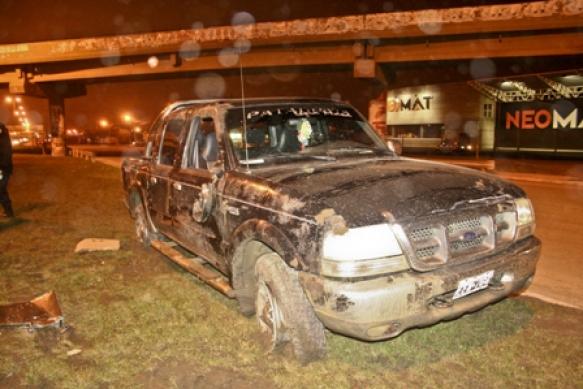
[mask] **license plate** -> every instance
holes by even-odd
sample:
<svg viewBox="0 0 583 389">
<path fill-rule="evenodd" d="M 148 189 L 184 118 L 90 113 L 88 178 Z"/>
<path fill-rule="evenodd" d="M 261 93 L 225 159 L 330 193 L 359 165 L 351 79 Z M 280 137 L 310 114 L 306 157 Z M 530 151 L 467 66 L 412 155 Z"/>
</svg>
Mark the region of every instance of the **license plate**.
<svg viewBox="0 0 583 389">
<path fill-rule="evenodd" d="M 491 270 L 475 276 L 466 278 L 460 281 L 459 281 L 457 289 L 454 294 L 452 299 L 457 299 L 478 291 L 487 288 L 490 281 L 494 275 L 494 271 Z"/>
</svg>

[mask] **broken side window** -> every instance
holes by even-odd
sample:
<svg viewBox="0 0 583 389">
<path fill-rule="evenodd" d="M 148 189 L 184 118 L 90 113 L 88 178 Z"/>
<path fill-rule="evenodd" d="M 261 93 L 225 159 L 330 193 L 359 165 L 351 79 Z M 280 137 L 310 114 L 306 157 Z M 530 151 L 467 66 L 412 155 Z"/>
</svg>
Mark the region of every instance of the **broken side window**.
<svg viewBox="0 0 583 389">
<path fill-rule="evenodd" d="M 185 157 L 187 162 L 186 167 L 200 169 L 207 169 L 209 165 L 217 161 L 219 155 L 218 144 L 214 120 L 212 117 L 205 117 L 201 118 L 197 116 L 193 120 L 193 126 L 191 126 L 191 135 L 186 150 Z"/>
<path fill-rule="evenodd" d="M 185 132 L 186 122 L 186 110 L 182 109 L 171 113 L 165 125 L 160 151 L 159 163 L 165 165 L 173 165 L 177 155 L 180 145 L 180 144 Z"/>
</svg>

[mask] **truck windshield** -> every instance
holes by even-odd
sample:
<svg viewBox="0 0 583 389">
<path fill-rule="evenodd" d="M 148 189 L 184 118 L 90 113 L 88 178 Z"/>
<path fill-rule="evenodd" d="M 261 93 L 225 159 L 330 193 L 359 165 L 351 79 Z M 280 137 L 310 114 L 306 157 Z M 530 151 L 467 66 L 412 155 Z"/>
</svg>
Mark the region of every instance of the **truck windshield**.
<svg viewBox="0 0 583 389">
<path fill-rule="evenodd" d="M 241 164 L 258 164 L 279 163 L 304 159 L 329 161 L 334 160 L 337 156 L 350 154 L 361 155 L 379 153 L 390 153 L 368 124 L 354 109 L 341 105 L 309 103 L 247 107 L 246 112 L 246 130 L 243 125 L 243 110 L 239 108 L 229 109 L 226 120 L 228 134 L 237 156 Z"/>
</svg>

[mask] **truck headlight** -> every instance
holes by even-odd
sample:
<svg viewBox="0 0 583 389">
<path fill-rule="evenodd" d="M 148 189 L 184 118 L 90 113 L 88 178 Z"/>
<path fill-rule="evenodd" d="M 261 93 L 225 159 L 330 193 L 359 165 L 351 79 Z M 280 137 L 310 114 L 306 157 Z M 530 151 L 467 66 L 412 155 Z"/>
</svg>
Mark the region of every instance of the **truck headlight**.
<svg viewBox="0 0 583 389">
<path fill-rule="evenodd" d="M 535 226 L 535 221 L 534 210 L 531 201 L 527 198 L 519 198 L 514 200 L 516 213 L 517 223 L 517 231 L 516 238 L 517 240 L 534 234 Z"/>
<path fill-rule="evenodd" d="M 323 241 L 321 274 L 325 276 L 345 278 L 372 276 L 405 270 L 409 268 L 408 263 L 394 234 L 390 225 L 386 224 L 374 225 L 349 229 L 345 234 L 337 235 L 331 232 L 327 233 Z"/>
</svg>

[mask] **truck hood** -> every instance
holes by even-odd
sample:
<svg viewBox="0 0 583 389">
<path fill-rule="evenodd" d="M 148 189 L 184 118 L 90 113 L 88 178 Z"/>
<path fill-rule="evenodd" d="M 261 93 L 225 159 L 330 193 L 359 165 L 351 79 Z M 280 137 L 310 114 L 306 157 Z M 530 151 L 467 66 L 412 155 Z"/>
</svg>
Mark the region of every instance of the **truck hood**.
<svg viewBox="0 0 583 389">
<path fill-rule="evenodd" d="M 473 203 L 501 197 L 510 197 L 514 198 L 524 196 L 524 192 L 516 186 L 492 175 L 452 165 L 404 158 L 395 159 L 382 158 L 367 160 L 339 161 L 332 164 L 326 164 L 305 166 L 290 170 L 258 173 L 258 175 L 282 187 L 291 193 L 295 193 L 306 206 L 304 208 L 305 216 L 313 217 L 325 208 L 332 208 L 337 214 L 342 215 L 350 227 L 381 223 L 389 219 L 404 221 L 421 216 L 444 212 Z"/>
</svg>

